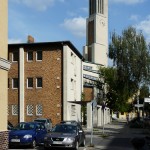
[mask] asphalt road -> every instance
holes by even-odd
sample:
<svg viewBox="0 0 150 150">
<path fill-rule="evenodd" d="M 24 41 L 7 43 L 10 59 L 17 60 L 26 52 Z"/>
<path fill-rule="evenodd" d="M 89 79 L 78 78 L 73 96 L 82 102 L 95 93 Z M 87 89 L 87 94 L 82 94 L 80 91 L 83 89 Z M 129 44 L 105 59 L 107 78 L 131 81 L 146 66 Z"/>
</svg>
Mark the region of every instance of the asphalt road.
<svg viewBox="0 0 150 150">
<path fill-rule="evenodd" d="M 91 138 L 89 137 L 87 137 L 86 140 L 86 146 L 84 147 L 79 147 L 79 150 L 86 150 L 91 149 L 87 147 L 89 146 L 91 142 Z M 21 148 L 9 149 L 10 150 L 17 150 L 15 149 L 20 150 L 44 150 L 43 146 L 38 146 L 34 149 L 28 148 Z M 65 148 L 64 150 L 66 150 Z M 97 140 L 98 140 L 98 139 L 97 138 Z M 54 150 L 55 150 L 55 149 L 54 148 Z M 57 148 L 57 150 L 58 150 L 58 149 Z M 61 148 L 61 150 L 62 150 L 62 149 Z"/>
<path fill-rule="evenodd" d="M 136 137 L 142 137 L 140 138 L 147 136 L 145 135 L 149 135 L 147 130 L 141 129 L 134 129 L 127 127 L 129 126 L 125 124 L 127 123 L 117 122 L 116 123 L 112 123 L 105 126 L 105 131 L 106 135 L 109 135 L 106 137 L 102 137 L 102 128 L 98 128 L 94 130 L 97 130 L 95 131 L 92 139 L 92 143 L 95 147 L 94 148 L 90 147 L 89 146 L 91 142 L 91 136 L 90 132 L 86 131 L 86 146 L 84 147 L 80 147 L 79 150 L 134 150 L 133 146 L 131 142 L 132 139 Z M 36 150 L 44 150 L 43 146 L 39 146 L 41 147 L 37 147 Z M 144 150 L 150 150 L 149 148 L 145 148 Z M 27 148 L 25 149 L 32 150 L 28 148 Z"/>
</svg>

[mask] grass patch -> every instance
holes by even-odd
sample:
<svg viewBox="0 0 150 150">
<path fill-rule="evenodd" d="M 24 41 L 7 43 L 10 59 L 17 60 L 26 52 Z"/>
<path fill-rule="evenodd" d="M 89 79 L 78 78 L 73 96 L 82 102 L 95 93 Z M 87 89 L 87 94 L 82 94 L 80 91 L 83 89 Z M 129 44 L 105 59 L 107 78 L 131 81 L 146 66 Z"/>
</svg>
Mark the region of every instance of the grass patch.
<svg viewBox="0 0 150 150">
<path fill-rule="evenodd" d="M 93 131 L 99 131 L 99 129 L 93 129 Z"/>
<path fill-rule="evenodd" d="M 109 136 L 109 135 L 104 133 L 104 134 L 99 135 L 99 137 L 106 138 L 110 137 Z"/>
<path fill-rule="evenodd" d="M 89 147 L 94 147 L 94 144 L 90 144 L 90 145 L 87 146 Z"/>
</svg>

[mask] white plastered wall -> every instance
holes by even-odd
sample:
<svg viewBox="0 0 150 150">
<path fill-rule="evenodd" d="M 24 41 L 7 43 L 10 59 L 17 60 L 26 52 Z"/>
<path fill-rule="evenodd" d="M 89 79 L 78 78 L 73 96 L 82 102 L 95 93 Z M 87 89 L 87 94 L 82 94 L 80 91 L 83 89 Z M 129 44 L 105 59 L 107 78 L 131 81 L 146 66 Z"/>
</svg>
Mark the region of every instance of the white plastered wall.
<svg viewBox="0 0 150 150">
<path fill-rule="evenodd" d="M 65 45 L 63 49 L 63 101 L 64 99 L 63 106 L 63 119 L 66 120 L 74 120 L 81 121 L 81 106 L 82 105 L 73 103 L 75 101 L 81 101 L 82 83 L 82 60 L 77 56 L 75 52 L 72 51 L 69 46 Z M 72 63 L 72 57 L 76 58 L 74 63 Z M 74 106 L 75 108 L 74 113 L 72 109 Z M 73 83 L 73 88 L 72 86 L 71 79 Z"/>
</svg>

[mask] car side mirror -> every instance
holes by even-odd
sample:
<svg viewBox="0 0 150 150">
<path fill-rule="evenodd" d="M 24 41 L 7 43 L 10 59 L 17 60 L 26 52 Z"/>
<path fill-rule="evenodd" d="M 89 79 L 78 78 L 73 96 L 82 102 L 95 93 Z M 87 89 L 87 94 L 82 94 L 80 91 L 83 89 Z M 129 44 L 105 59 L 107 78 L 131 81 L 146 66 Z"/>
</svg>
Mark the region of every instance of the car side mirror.
<svg viewBox="0 0 150 150">
<path fill-rule="evenodd" d="M 40 131 L 42 129 L 38 128 L 37 127 L 36 131 Z"/>
</svg>

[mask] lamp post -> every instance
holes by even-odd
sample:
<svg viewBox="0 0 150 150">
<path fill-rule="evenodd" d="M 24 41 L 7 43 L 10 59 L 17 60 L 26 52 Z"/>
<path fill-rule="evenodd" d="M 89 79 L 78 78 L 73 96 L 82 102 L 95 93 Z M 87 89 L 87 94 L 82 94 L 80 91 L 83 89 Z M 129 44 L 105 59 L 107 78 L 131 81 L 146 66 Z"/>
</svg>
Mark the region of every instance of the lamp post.
<svg viewBox="0 0 150 150">
<path fill-rule="evenodd" d="M 103 115 L 103 133 L 104 135 L 104 131 L 105 119 L 105 100 L 104 100 L 102 105 Z"/>
<path fill-rule="evenodd" d="M 137 95 L 137 102 L 138 108 L 137 106 L 137 111 L 138 119 L 140 117 L 139 106 L 139 100 L 140 90 L 138 90 Z"/>
<path fill-rule="evenodd" d="M 103 116 L 103 133 L 104 135 L 104 131 L 105 121 L 105 114 L 106 100 L 106 84 L 104 82 L 103 91 L 103 100 L 102 104 Z"/>
<path fill-rule="evenodd" d="M 92 121 L 91 134 L 91 141 L 90 145 L 93 146 L 93 125 L 94 127 L 93 123 L 94 119 L 93 118 L 93 111 L 97 105 L 97 101 L 96 100 L 92 100 L 91 102 L 92 114 Z"/>
</svg>

